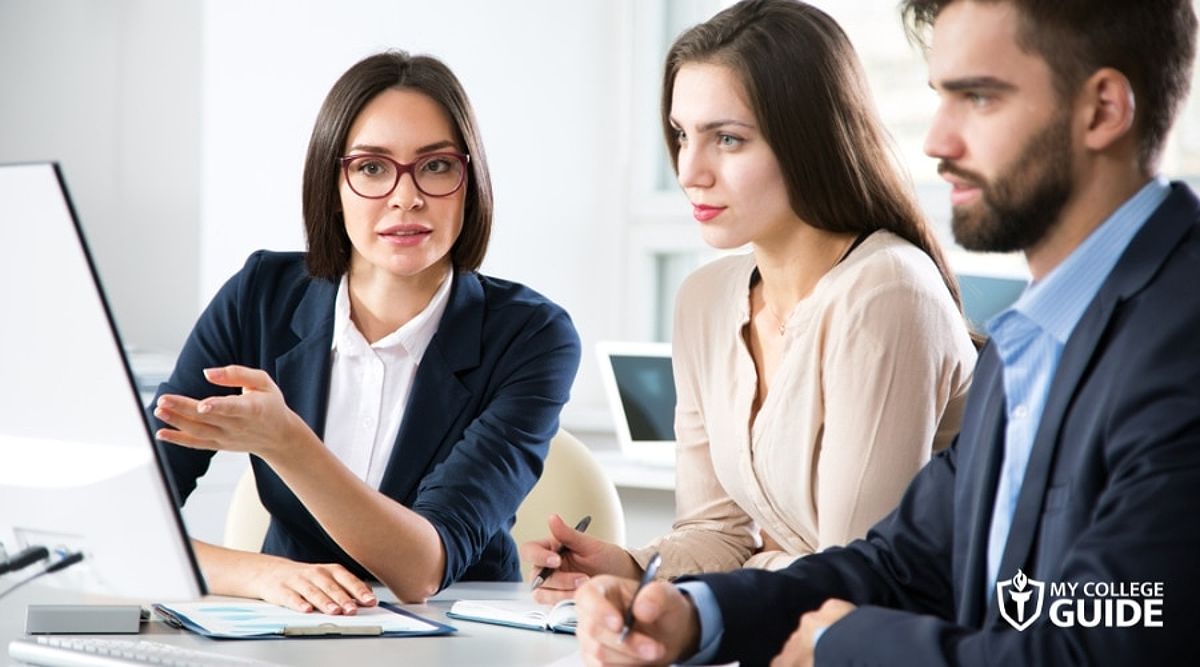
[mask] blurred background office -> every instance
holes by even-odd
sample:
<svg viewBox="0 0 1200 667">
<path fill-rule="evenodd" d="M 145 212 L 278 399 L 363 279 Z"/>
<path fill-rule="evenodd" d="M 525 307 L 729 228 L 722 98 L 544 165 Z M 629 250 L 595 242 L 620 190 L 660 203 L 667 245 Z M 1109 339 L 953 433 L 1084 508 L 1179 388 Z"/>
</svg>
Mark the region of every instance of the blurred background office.
<svg viewBox="0 0 1200 667">
<path fill-rule="evenodd" d="M 494 178 L 497 216 L 484 272 L 526 283 L 569 309 L 587 350 L 563 425 L 599 449 L 612 446 L 612 421 L 591 349 L 599 340 L 669 341 L 673 294 L 680 280 L 709 257 L 665 158 L 657 108 L 663 54 L 676 33 L 730 3 L 717 0 L 445 0 L 420 2 L 412 0 L 0 0 L 0 161 L 60 160 L 125 341 L 146 377 L 165 372 L 207 300 L 255 248 L 303 249 L 299 188 L 304 152 L 319 103 L 339 73 L 362 56 L 388 47 L 431 53 L 444 60 L 461 78 L 476 108 Z M 920 148 L 935 104 L 921 56 L 905 39 L 892 0 L 814 0 L 845 27 L 864 62 L 879 109 L 927 211 L 949 245 L 947 189 Z M 666 531 L 671 519 L 670 475 L 625 470 L 613 469 L 629 512 L 629 543 Z M 1009 297 L 1025 270 L 1019 257 L 955 254 L 952 263 L 972 284 L 963 286 L 968 304 L 984 310 Z M 1200 95 L 1193 93 L 1166 152 L 1163 171 L 1200 187 Z M 195 534 L 215 540 L 239 466 L 223 477 L 218 473 L 186 514 Z M 49 267 L 31 280 L 54 280 Z"/>
</svg>

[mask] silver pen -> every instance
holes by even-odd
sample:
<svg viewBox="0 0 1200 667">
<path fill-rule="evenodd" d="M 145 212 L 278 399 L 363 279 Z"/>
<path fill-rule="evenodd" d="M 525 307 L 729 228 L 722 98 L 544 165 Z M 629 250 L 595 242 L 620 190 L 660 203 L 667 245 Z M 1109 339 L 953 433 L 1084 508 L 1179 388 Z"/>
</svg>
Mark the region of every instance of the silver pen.
<svg viewBox="0 0 1200 667">
<path fill-rule="evenodd" d="M 633 606 L 637 596 L 644 587 L 653 581 L 661 563 L 661 557 L 660 553 L 655 553 L 651 558 L 644 571 L 638 586 L 631 599 L 629 606 L 626 610 L 624 616 L 624 624 L 619 637 L 619 642 L 623 643 L 632 629 L 634 619 Z"/>
</svg>

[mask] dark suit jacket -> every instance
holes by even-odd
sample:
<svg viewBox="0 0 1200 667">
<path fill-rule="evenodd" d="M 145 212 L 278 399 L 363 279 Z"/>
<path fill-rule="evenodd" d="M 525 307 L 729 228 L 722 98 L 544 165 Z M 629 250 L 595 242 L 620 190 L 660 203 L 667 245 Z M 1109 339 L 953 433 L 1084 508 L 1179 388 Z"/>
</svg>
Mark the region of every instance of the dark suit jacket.
<svg viewBox="0 0 1200 667">
<path fill-rule="evenodd" d="M 997 603 L 985 598 L 985 566 L 989 526 L 1004 444 L 1005 416 L 1001 364 L 994 346 L 982 350 L 959 438 L 919 473 L 896 510 L 877 524 L 863 540 L 801 559 L 780 573 L 746 571 L 706 577 L 719 602 L 726 628 L 719 657 L 758 665 L 777 653 L 803 613 L 836 596 L 861 606 L 825 632 L 816 648 L 817 665 L 971 665 L 1162 664 L 1200 660 L 1200 351 L 1200 203 L 1186 186 L 1174 183 L 1171 194 L 1136 235 L 1072 333 L 1055 375 L 1027 469 L 998 576 L 1010 579 L 1020 568 L 1034 580 L 1075 582 L 1163 582 L 1163 628 L 1063 628 L 1050 623 L 1045 609 L 1036 623 L 1020 633 L 999 617 Z"/>
<path fill-rule="evenodd" d="M 379 491 L 426 517 L 438 531 L 447 553 L 443 587 L 459 580 L 521 580 L 516 547 L 508 533 L 517 507 L 541 474 L 543 461 L 578 367 L 580 352 L 578 337 L 565 311 L 526 287 L 469 272 L 456 272 L 445 312 L 419 366 L 393 452 Z M 280 388 L 288 404 L 319 436 L 323 435 L 329 387 L 336 283 L 308 277 L 303 254 L 259 251 L 223 287 L 200 318 L 185 345 L 170 378 L 157 392 L 199 397 L 232 392 L 205 382 L 201 369 L 237 363 L 267 371 Z M 367 580 L 371 576 L 333 541 L 264 461 L 252 456 L 260 498 L 273 517 L 262 551 L 306 562 L 338 562 Z M 181 504 L 207 469 L 212 453 L 160 442 Z M 155 429 L 164 426 L 150 415 Z"/>
</svg>

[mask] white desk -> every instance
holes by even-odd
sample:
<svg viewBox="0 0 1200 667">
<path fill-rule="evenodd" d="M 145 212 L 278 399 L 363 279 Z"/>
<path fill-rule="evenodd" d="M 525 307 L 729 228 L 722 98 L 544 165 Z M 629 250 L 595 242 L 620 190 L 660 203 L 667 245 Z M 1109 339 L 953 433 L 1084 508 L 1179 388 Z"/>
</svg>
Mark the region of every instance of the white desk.
<svg viewBox="0 0 1200 667">
<path fill-rule="evenodd" d="M 141 635 L 108 635 L 114 638 L 132 639 L 141 638 L 198 650 L 250 657 L 286 665 L 307 666 L 350 665 L 357 667 L 376 665 L 450 665 L 529 666 L 548 665 L 576 651 L 576 639 L 569 635 L 524 630 L 449 619 L 444 615 L 455 599 L 515 598 L 525 594 L 525 584 L 488 582 L 457 584 L 423 605 L 405 605 L 408 610 L 459 628 L 455 634 L 441 637 L 266 640 L 213 640 L 171 628 L 157 619 L 144 625 Z M 94 599 L 83 601 L 78 595 L 32 584 L 0 602 L 0 665 L 19 665 L 8 658 L 8 642 L 23 635 L 26 604 L 66 604 L 103 601 Z M 382 599 L 393 599 L 384 589 L 376 591 Z"/>
</svg>

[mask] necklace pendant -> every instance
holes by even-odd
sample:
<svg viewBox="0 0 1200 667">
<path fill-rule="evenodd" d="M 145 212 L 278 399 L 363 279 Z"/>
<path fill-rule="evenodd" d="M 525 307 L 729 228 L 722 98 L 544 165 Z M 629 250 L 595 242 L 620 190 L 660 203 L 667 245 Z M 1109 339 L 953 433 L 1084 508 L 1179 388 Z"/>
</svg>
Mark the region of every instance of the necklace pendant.
<svg viewBox="0 0 1200 667">
<path fill-rule="evenodd" d="M 784 323 L 780 323 L 778 326 L 778 333 L 780 336 L 784 336 L 786 331 L 786 327 Z"/>
</svg>

